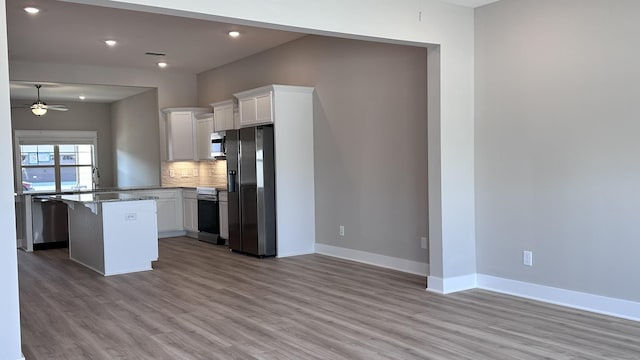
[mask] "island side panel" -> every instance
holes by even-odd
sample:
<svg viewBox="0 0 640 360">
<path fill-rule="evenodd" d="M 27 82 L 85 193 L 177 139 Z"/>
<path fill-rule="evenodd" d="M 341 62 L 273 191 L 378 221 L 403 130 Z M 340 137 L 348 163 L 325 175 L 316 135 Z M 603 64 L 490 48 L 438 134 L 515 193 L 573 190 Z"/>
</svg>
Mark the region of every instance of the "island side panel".
<svg viewBox="0 0 640 360">
<path fill-rule="evenodd" d="M 105 275 L 105 270 L 103 246 L 103 229 L 101 203 L 89 203 L 85 204 L 79 203 L 68 204 L 69 234 L 69 255 L 71 259 L 101 274 Z"/>
<path fill-rule="evenodd" d="M 152 270 L 152 261 L 158 259 L 158 239 L 156 205 L 156 200 L 141 200 L 137 201 L 102 202 L 103 218 L 105 275 L 112 275 L 139 271 Z"/>
</svg>

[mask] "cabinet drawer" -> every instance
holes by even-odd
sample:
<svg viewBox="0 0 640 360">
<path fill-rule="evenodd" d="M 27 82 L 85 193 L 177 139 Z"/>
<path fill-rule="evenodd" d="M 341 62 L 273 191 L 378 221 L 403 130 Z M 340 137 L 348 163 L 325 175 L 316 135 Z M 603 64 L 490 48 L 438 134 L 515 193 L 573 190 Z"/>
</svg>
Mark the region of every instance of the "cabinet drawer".
<svg viewBox="0 0 640 360">
<path fill-rule="evenodd" d="M 188 189 L 183 189 L 183 198 L 188 199 L 197 199 L 197 194 L 196 190 Z"/>
</svg>

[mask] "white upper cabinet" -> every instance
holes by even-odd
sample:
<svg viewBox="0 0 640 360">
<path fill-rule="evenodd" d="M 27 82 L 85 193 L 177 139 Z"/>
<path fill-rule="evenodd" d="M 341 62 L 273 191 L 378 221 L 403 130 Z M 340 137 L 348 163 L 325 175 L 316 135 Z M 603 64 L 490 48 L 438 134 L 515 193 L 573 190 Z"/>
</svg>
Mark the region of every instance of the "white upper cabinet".
<svg viewBox="0 0 640 360">
<path fill-rule="evenodd" d="M 209 108 L 166 108 L 161 110 L 165 113 L 166 119 L 167 153 L 167 160 L 172 161 L 198 160 L 197 143 L 197 129 L 196 116 L 208 112 Z"/>
<path fill-rule="evenodd" d="M 214 124 L 213 127 L 215 132 L 236 129 L 237 125 L 235 124 L 234 119 L 235 104 L 233 100 L 228 100 L 209 104 L 213 109 Z"/>
<path fill-rule="evenodd" d="M 198 160 L 208 160 L 212 159 L 211 152 L 211 136 L 214 131 L 214 117 L 213 113 L 206 113 L 197 116 L 196 119 L 197 157 Z"/>
<path fill-rule="evenodd" d="M 273 123 L 273 86 L 267 86 L 234 94 L 234 95 L 238 100 L 239 110 L 239 128 L 272 123 Z"/>
</svg>

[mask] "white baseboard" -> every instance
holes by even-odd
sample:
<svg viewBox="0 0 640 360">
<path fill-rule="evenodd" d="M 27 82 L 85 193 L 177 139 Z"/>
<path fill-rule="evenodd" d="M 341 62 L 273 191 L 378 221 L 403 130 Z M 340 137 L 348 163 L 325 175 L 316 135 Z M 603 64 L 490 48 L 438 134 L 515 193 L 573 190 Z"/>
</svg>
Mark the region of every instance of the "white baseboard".
<svg viewBox="0 0 640 360">
<path fill-rule="evenodd" d="M 283 254 L 279 253 L 275 256 L 278 258 L 282 258 L 296 256 L 313 254 L 314 253 L 313 249 L 312 251 L 300 252 L 294 252 L 285 253 Z"/>
<path fill-rule="evenodd" d="M 339 258 L 368 264 L 391 269 L 418 275 L 427 276 L 428 272 L 428 264 L 399 258 L 393 257 L 357 250 L 333 246 L 325 244 L 315 243 L 315 253 Z"/>
<path fill-rule="evenodd" d="M 502 278 L 487 275 L 477 274 L 477 287 L 483 289 L 559 305 L 611 316 L 637 321 L 640 321 L 640 303 L 631 301 L 597 295 L 541 285 Z"/>
<path fill-rule="evenodd" d="M 158 238 L 166 238 L 173 237 L 186 236 L 187 234 L 188 233 L 184 230 L 176 230 L 174 231 L 169 231 L 159 232 L 158 234 Z"/>
<path fill-rule="evenodd" d="M 445 294 L 477 288 L 516 296 L 606 315 L 640 322 L 640 302 L 631 301 L 569 290 L 480 274 L 471 274 L 461 276 L 443 279 L 438 277 L 428 276 L 428 291 L 441 294 Z M 424 276 L 428 275 L 428 264 L 362 251 L 338 247 L 324 244 L 316 243 L 315 248 L 316 253 L 378 266 Z"/>
<path fill-rule="evenodd" d="M 428 277 L 427 284 L 428 284 L 427 291 L 441 294 L 445 294 L 472 289 L 477 287 L 477 283 L 476 274 L 470 274 L 461 276 L 446 278 L 445 279 L 437 277 L 431 276 Z"/>
</svg>

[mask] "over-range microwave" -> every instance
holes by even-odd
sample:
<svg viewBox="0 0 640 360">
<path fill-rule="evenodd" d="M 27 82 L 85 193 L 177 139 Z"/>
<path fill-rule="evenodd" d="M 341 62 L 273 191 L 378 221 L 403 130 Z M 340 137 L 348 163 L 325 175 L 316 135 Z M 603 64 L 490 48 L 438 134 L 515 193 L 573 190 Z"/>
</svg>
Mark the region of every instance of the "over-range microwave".
<svg viewBox="0 0 640 360">
<path fill-rule="evenodd" d="M 218 159 L 226 159 L 225 136 L 224 132 L 220 133 L 212 133 L 211 138 L 211 158 Z"/>
</svg>

